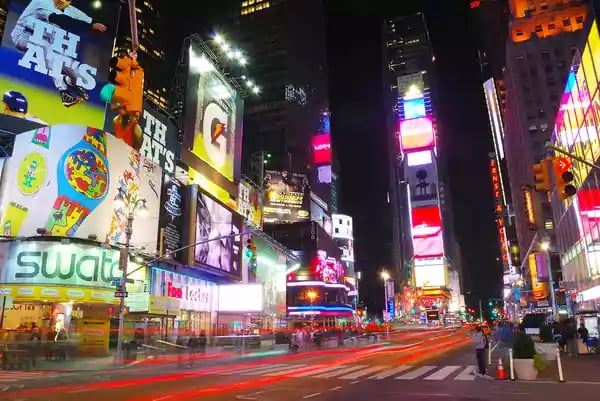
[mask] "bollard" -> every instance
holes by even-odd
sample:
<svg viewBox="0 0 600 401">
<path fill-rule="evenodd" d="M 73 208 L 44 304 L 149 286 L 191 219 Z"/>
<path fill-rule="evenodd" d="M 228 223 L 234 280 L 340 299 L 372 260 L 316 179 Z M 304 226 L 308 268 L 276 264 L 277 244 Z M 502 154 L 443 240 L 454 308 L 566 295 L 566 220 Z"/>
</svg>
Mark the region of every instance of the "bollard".
<svg viewBox="0 0 600 401">
<path fill-rule="evenodd" d="M 557 351 L 557 365 L 559 378 L 559 382 L 564 382 L 564 379 L 562 367 L 560 352 L 560 350 L 557 346 L 556 353 Z"/>
<path fill-rule="evenodd" d="M 510 379 L 511 381 L 515 381 L 514 369 L 513 356 L 513 351 L 511 347 L 509 350 L 509 356 L 510 374 Z"/>
<path fill-rule="evenodd" d="M 493 347 L 489 347 L 488 350 L 488 366 L 490 366 L 493 364 L 491 363 L 492 357 L 492 352 L 497 348 L 499 343 L 496 343 Z"/>
</svg>

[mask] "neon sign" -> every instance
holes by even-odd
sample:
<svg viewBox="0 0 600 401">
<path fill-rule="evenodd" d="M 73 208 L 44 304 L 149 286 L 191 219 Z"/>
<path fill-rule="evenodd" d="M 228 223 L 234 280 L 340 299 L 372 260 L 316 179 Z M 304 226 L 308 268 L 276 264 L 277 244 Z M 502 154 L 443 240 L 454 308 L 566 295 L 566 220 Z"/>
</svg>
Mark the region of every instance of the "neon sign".
<svg viewBox="0 0 600 401">
<path fill-rule="evenodd" d="M 509 253 L 508 244 L 506 236 L 505 220 L 503 215 L 504 211 L 503 194 L 499 169 L 497 162 L 494 158 L 490 158 L 490 172 L 494 197 L 495 205 L 494 209 L 496 214 L 497 230 L 498 239 L 500 246 L 502 259 L 503 263 L 508 263 L 509 259 Z"/>
</svg>

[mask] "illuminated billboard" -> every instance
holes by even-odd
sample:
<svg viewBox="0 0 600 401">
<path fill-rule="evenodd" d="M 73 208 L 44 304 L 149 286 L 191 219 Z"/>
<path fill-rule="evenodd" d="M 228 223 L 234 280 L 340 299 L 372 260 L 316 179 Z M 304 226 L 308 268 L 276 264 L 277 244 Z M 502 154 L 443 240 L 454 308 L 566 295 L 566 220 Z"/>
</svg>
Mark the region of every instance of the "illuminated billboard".
<svg viewBox="0 0 600 401">
<path fill-rule="evenodd" d="M 414 265 L 414 274 L 415 286 L 419 288 L 426 287 L 445 287 L 447 284 L 447 278 L 446 269 L 443 258 L 433 258 L 429 259 L 416 259 Z"/>
<path fill-rule="evenodd" d="M 405 170 L 405 176 L 410 188 L 410 201 L 411 207 L 418 207 L 438 205 L 438 180 L 437 171 L 435 163 L 435 156 L 431 150 L 420 152 L 407 154 Z M 414 155 L 421 155 L 418 157 L 411 157 Z"/>
<path fill-rule="evenodd" d="M 443 242 L 443 234 L 440 210 L 437 206 L 430 207 L 414 208 L 411 211 L 412 227 L 412 237 L 414 258 L 425 258 L 440 257 L 444 255 Z"/>
<path fill-rule="evenodd" d="M 44 230 L 52 235 L 87 239 L 92 236 L 112 244 L 124 243 L 128 211 L 137 200 L 145 200 L 149 213 L 145 218 L 142 214 L 137 214 L 133 224 L 132 245 L 144 246 L 148 252 L 156 249 L 162 171 L 160 167 L 113 136 L 95 128 L 68 124 L 46 127 L 16 135 L 12 158 L 6 159 L 1 184 L 0 208 L 2 212 L 2 224 L 4 236 L 39 236 L 38 229 Z"/>
<path fill-rule="evenodd" d="M 401 147 L 402 151 L 407 152 L 433 148 L 435 144 L 433 125 L 431 119 L 426 117 L 400 121 L 399 128 Z"/>
<path fill-rule="evenodd" d="M 99 96 L 100 89 L 107 80 L 121 5 L 119 0 L 102 0 L 102 7 L 93 7 L 93 1 L 11 0 L 8 4 L 8 10 L 0 54 L 0 93 L 9 95 L 5 104 L 12 114 L 39 121 L 49 125 L 64 123 L 103 127 L 105 103 Z"/>
<path fill-rule="evenodd" d="M 136 120 L 129 115 L 120 113 L 116 110 L 107 109 L 104 124 L 104 129 L 123 141 L 128 145 L 139 151 L 142 155 L 158 164 L 166 173 L 174 173 L 175 169 L 175 154 L 178 131 L 176 124 L 158 110 L 151 102 L 144 100 L 142 115 Z"/>
<path fill-rule="evenodd" d="M 200 160 L 203 168 L 195 168 L 201 173 L 208 176 L 212 175 L 211 170 L 216 172 L 230 182 L 237 180 L 240 172 L 243 105 L 241 97 L 224 76 L 203 52 L 200 47 L 192 42 L 189 49 L 189 68 L 186 89 L 186 98 L 184 118 L 184 143 L 194 156 Z"/>
<path fill-rule="evenodd" d="M 217 239 L 232 234 L 242 232 L 243 218 L 237 214 L 233 212 L 206 194 L 195 185 L 192 194 L 196 192 L 195 236 L 194 261 L 204 267 L 208 267 L 230 275 L 239 280 L 242 278 L 242 268 L 241 264 L 242 254 L 241 250 L 243 246 L 241 236 L 234 236 Z"/>
<path fill-rule="evenodd" d="M 319 134 L 312 137 L 313 163 L 318 164 L 330 164 L 332 161 L 331 138 L 330 134 Z"/>
<path fill-rule="evenodd" d="M 260 193 L 254 187 L 244 180 L 240 180 L 238 191 L 236 210 L 239 214 L 245 218 L 246 224 L 252 227 L 262 228 L 262 199 Z"/>
<path fill-rule="evenodd" d="M 403 106 L 404 116 L 403 114 L 404 119 L 411 119 L 418 118 L 426 116 L 425 99 L 421 97 L 422 98 L 403 100 L 402 104 Z"/>
<path fill-rule="evenodd" d="M 488 114 L 489 121 L 493 137 L 494 149 L 500 160 L 504 160 L 504 147 L 503 143 L 504 135 L 504 131 L 502 117 L 500 109 L 499 102 L 494 79 L 490 78 L 489 80 L 485 81 L 483 85 Z"/>
<path fill-rule="evenodd" d="M 305 174 L 293 173 L 286 171 L 282 171 L 266 170 L 264 183 L 265 191 L 263 218 L 265 223 L 292 222 L 308 220 L 310 217 L 310 201 L 308 193 L 308 179 Z"/>
</svg>

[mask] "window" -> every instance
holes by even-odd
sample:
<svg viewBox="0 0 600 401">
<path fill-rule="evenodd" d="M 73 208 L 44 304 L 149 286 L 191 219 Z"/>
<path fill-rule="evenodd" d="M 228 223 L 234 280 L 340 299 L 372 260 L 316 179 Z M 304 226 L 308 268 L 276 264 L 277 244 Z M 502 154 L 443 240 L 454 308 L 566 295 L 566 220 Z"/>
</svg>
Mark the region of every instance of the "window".
<svg viewBox="0 0 600 401">
<path fill-rule="evenodd" d="M 521 29 L 517 29 L 515 33 L 516 33 L 516 36 L 523 36 L 523 31 Z"/>
<path fill-rule="evenodd" d="M 566 18 L 562 20 L 562 24 L 564 27 L 568 27 L 571 26 L 571 22 L 569 18 Z"/>
<path fill-rule="evenodd" d="M 582 16 L 577 16 L 576 18 L 576 22 L 580 24 L 584 22 L 584 17 Z"/>
<path fill-rule="evenodd" d="M 551 30 L 557 29 L 556 28 L 556 24 L 554 23 L 549 23 L 548 25 L 548 29 Z"/>
<path fill-rule="evenodd" d="M 541 24 L 536 24 L 535 27 L 535 32 L 542 32 L 543 30 L 543 28 Z"/>
</svg>

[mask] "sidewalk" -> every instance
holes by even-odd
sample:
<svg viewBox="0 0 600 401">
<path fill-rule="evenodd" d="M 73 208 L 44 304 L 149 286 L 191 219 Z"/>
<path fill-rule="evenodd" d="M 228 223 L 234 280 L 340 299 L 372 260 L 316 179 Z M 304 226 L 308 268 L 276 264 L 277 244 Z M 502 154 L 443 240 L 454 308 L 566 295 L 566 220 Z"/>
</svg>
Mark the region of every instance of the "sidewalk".
<svg viewBox="0 0 600 401">
<path fill-rule="evenodd" d="M 563 371 L 564 380 L 568 382 L 596 382 L 600 383 L 600 355 L 596 354 L 585 354 L 583 355 L 571 356 L 561 355 L 561 360 Z M 548 365 L 546 369 L 538 374 L 538 380 L 554 381 L 558 381 L 559 377 L 558 372 L 557 361 L 548 361 Z"/>
<path fill-rule="evenodd" d="M 182 354 L 174 349 L 170 352 L 148 357 L 143 353 L 138 353 L 138 359 L 134 361 L 127 361 L 122 365 L 114 365 L 114 352 L 110 355 L 101 357 L 77 357 L 73 359 L 59 360 L 47 360 L 42 357 L 36 359 L 36 364 L 31 368 L 30 372 L 88 372 L 114 370 L 119 370 L 137 367 L 147 367 L 179 363 L 179 359 Z M 197 353 L 193 355 L 194 362 L 218 366 L 233 362 L 240 359 L 257 358 L 288 354 L 288 344 L 275 345 L 270 341 L 262 341 L 260 348 L 246 348 L 243 353 L 239 348 L 224 349 L 223 347 L 208 347 L 205 353 Z M 325 341 L 321 348 L 312 347 L 302 348 L 300 353 L 323 350 L 338 349 L 337 340 L 330 339 Z M 359 348 L 367 346 L 373 346 L 374 341 L 364 341 L 353 343 L 346 338 L 343 348 Z M 191 354 L 185 352 L 182 359 L 187 362 Z M 7 370 L 4 372 L 18 372 L 23 370 Z"/>
</svg>

